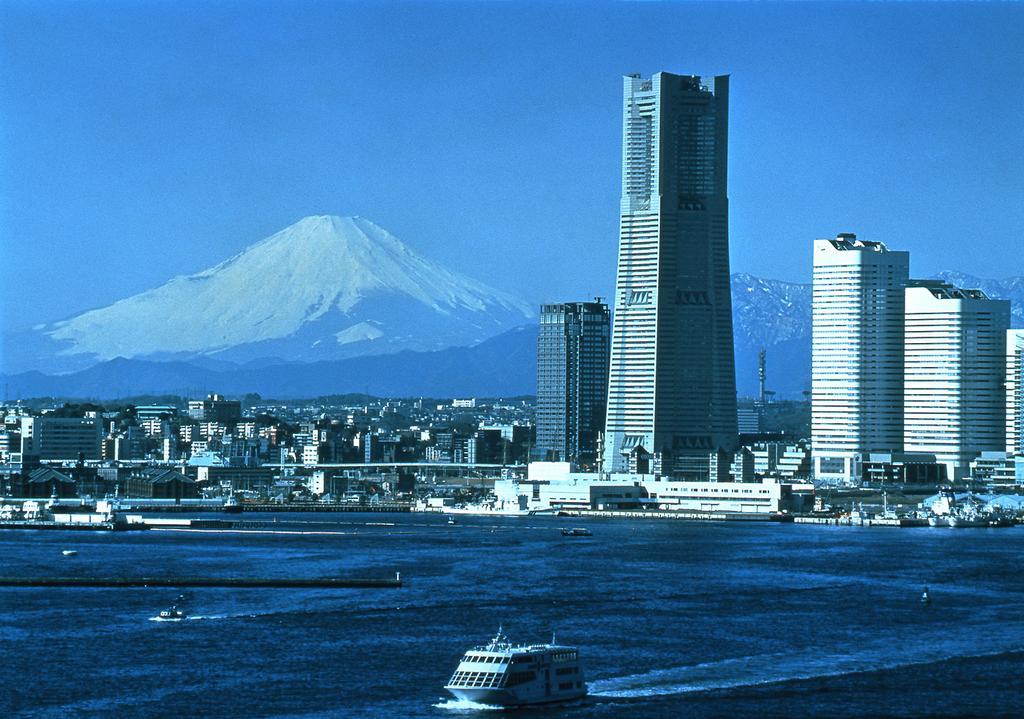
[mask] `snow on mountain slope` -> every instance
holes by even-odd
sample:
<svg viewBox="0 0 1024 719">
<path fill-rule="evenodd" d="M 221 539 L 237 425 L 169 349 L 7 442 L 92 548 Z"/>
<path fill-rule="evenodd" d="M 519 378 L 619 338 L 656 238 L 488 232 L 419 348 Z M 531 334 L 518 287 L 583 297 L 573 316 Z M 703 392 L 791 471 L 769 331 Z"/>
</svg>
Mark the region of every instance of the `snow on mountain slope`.
<svg viewBox="0 0 1024 719">
<path fill-rule="evenodd" d="M 117 357 L 183 358 L 212 355 L 241 362 L 269 355 L 290 360 L 316 360 L 411 349 L 426 350 L 481 341 L 531 319 L 535 313 L 528 304 L 420 256 L 386 230 L 361 217 L 309 216 L 212 268 L 193 275 L 176 277 L 159 287 L 40 329 L 59 346 L 57 354 L 102 361 Z"/>
</svg>

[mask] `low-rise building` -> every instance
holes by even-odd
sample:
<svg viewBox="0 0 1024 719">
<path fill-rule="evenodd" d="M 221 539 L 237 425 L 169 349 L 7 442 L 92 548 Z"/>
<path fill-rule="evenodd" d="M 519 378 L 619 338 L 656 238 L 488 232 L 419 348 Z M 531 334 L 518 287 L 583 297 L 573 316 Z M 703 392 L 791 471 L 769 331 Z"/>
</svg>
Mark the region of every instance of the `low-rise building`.
<svg viewBox="0 0 1024 719">
<path fill-rule="evenodd" d="M 948 481 L 946 464 L 937 463 L 936 454 L 917 452 L 880 452 L 866 454 L 861 464 L 862 476 L 862 483 L 868 485 L 897 484 L 924 484 L 937 485 Z"/>
<path fill-rule="evenodd" d="M 132 473 L 128 481 L 128 495 L 132 497 L 159 499 L 189 499 L 198 497 L 198 490 L 196 481 L 176 470 L 158 467 L 149 467 Z"/>
<path fill-rule="evenodd" d="M 50 467 L 38 467 L 25 475 L 16 475 L 11 478 L 11 494 L 16 497 L 23 498 L 47 498 L 54 496 L 61 498 L 77 497 L 77 490 L 74 480 L 69 476 Z"/>
<path fill-rule="evenodd" d="M 813 501 L 813 488 L 809 485 L 798 485 L 773 479 L 749 482 L 681 481 L 648 473 L 593 473 L 571 472 L 567 462 L 534 462 L 529 465 L 527 478 L 522 480 L 505 479 L 494 482 L 498 509 L 518 508 L 536 510 L 583 509 L 620 510 L 629 509 L 745 513 L 770 513 L 801 511 Z"/>
<path fill-rule="evenodd" d="M 1018 466 L 1022 464 L 1020 457 L 1008 452 L 982 452 L 978 457 L 970 462 L 970 478 L 976 481 L 997 484 L 1013 484 L 1018 483 Z"/>
<path fill-rule="evenodd" d="M 224 487 L 233 492 L 238 491 L 250 491 L 266 493 L 273 481 L 273 470 L 268 467 L 199 466 L 189 469 L 196 472 L 196 479 L 201 487 Z"/>
</svg>

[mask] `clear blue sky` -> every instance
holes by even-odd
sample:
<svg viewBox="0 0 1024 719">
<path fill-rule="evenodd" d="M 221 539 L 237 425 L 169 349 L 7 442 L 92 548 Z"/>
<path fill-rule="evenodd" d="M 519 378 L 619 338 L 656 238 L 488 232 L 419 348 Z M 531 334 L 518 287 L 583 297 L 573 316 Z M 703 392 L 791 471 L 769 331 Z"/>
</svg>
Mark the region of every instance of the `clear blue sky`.
<svg viewBox="0 0 1024 719">
<path fill-rule="evenodd" d="M 0 281 L 3 287 L 3 329 L 60 318 L 207 267 L 308 214 L 359 214 L 374 220 L 425 254 L 533 301 L 572 299 L 609 293 L 614 279 L 620 175 L 621 74 L 659 71 L 731 74 L 730 198 L 733 269 L 781 279 L 808 279 L 811 240 L 846 230 L 911 251 L 915 275 L 953 268 L 993 278 L 1024 273 L 1024 6 L 1017 4 L 501 4 L 211 3 L 157 2 L 8 2 L 0 4 Z"/>
</svg>

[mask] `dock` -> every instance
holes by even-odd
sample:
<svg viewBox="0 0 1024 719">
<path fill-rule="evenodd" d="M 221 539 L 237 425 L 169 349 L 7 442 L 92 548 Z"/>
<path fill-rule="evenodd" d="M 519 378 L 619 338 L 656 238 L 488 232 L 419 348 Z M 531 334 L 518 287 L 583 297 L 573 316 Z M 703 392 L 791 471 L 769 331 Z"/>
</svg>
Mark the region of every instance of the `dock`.
<svg viewBox="0 0 1024 719">
<path fill-rule="evenodd" d="M 403 587 L 401 579 L 397 576 L 392 579 L 310 578 L 226 578 L 204 577 L 0 577 L 0 587 L 138 588 L 165 587 L 176 588 L 268 588 L 281 589 L 285 588 L 324 589 L 394 589 Z"/>
<path fill-rule="evenodd" d="M 300 502 L 288 503 L 243 501 L 236 506 L 235 513 L 244 512 L 307 513 L 409 513 L 413 505 L 408 502 L 384 502 L 376 504 Z M 224 512 L 223 504 L 196 504 L 192 503 L 168 504 L 135 499 L 127 499 L 122 501 L 121 511 L 136 513 L 220 513 Z"/>
<path fill-rule="evenodd" d="M 792 516 L 760 512 L 726 512 L 683 510 L 604 510 L 582 509 L 560 509 L 555 516 L 564 517 L 588 517 L 638 519 L 655 519 L 689 521 L 718 522 L 793 522 Z"/>
</svg>

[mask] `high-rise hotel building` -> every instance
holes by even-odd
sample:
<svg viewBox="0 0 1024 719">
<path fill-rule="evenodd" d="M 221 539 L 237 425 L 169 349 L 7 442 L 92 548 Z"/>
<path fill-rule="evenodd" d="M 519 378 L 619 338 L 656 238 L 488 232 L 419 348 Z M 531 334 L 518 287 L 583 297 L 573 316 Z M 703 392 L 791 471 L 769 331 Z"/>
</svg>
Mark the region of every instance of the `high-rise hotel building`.
<svg viewBox="0 0 1024 719">
<path fill-rule="evenodd" d="M 1024 455 L 1024 329 L 1007 330 L 1006 395 L 1006 452 L 1018 455 Z"/>
<path fill-rule="evenodd" d="M 962 289 L 937 280 L 909 280 L 909 253 L 888 250 L 882 243 L 861 241 L 851 234 L 841 234 L 834 240 L 815 240 L 812 303 L 812 453 L 815 477 L 821 482 L 860 483 L 870 453 L 900 453 L 933 456 L 950 482 L 967 477 L 971 462 L 983 452 L 1000 452 L 1010 444 L 1006 436 L 1020 421 L 1006 405 L 1018 386 L 1007 380 L 1007 368 L 1016 359 L 1008 345 L 1009 301 L 990 299 L 980 290 Z"/>
<path fill-rule="evenodd" d="M 860 482 L 862 461 L 869 452 L 901 451 L 903 440 L 904 291 L 909 278 L 909 252 L 890 250 L 882 243 L 858 240 L 854 234 L 841 234 L 834 240 L 815 240 L 813 248 L 812 323 L 812 455 L 816 479 L 839 483 Z"/>
<path fill-rule="evenodd" d="M 1002 452 L 1005 446 L 1006 418 L 1005 374 L 1010 307 L 1010 301 L 989 299 L 981 290 L 961 289 L 939 281 L 914 280 L 905 295 L 904 451 L 934 454 L 938 463 L 946 466 L 946 479 L 954 481 L 968 476 L 971 461 L 982 452 Z"/>
<path fill-rule="evenodd" d="M 631 456 L 641 452 L 653 458 L 653 468 L 668 474 L 686 474 L 683 467 L 698 467 L 716 452 L 734 450 L 738 438 L 729 269 L 727 176 L 728 76 L 705 78 L 659 72 L 646 79 L 635 74 L 624 78 L 623 119 L 623 164 L 619 247 L 603 467 L 606 472 L 627 470 Z"/>
<path fill-rule="evenodd" d="M 542 305 L 538 338 L 537 371 L 537 432 L 535 456 L 544 461 L 568 461 L 576 468 L 591 470 L 596 467 L 599 436 L 604 424 L 607 394 L 610 330 L 610 310 L 605 303 L 597 301 Z"/>
</svg>

